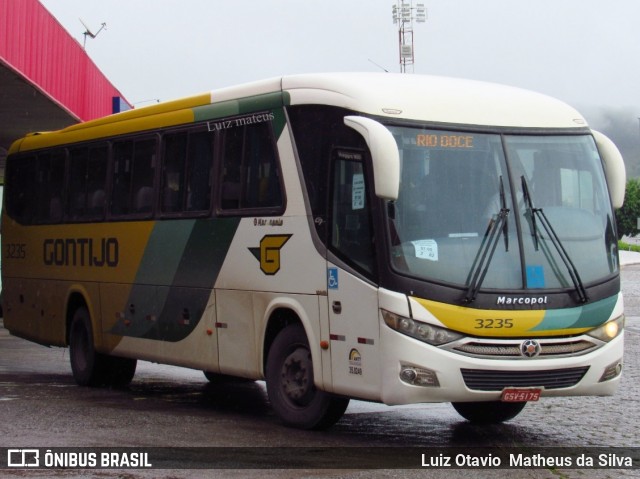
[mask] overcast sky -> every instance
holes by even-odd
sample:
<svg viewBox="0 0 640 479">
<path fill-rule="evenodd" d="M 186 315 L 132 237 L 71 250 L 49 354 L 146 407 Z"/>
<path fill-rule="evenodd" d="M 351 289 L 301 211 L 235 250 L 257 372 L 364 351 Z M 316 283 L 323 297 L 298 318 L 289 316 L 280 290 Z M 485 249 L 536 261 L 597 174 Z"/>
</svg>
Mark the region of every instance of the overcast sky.
<svg viewBox="0 0 640 479">
<path fill-rule="evenodd" d="M 94 39 L 87 39 L 86 50 L 97 65 L 130 102 L 142 106 L 146 100 L 167 100 L 235 84 L 286 74 L 331 71 L 381 71 L 380 66 L 390 71 L 398 71 L 398 31 L 392 20 L 392 0 L 226 0 L 40 0 L 44 5 L 82 45 L 84 29 L 80 17 L 95 33 L 104 21 L 108 27 Z M 415 73 L 443 75 L 492 81 L 531 89 L 557 97 L 579 108 L 603 107 L 634 110 L 640 117 L 640 27 L 640 0 L 424 0 L 428 14 L 427 23 L 415 24 Z"/>
</svg>

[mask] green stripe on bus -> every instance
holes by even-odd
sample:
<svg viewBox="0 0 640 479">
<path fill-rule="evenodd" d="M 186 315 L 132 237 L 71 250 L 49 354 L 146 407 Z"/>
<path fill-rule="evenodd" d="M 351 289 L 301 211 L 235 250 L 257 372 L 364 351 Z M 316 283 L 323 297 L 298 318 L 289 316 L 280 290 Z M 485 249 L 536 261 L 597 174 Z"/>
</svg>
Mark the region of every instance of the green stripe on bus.
<svg viewBox="0 0 640 479">
<path fill-rule="evenodd" d="M 110 332 L 118 335 L 173 342 L 186 338 L 195 328 L 201 319 L 240 222 L 240 218 L 222 218 L 194 220 L 172 220 L 157 222 L 150 238 L 134 284 L 127 300 L 127 306 L 135 304 L 135 310 L 153 312 L 143 317 L 134 318 L 126 326 L 119 322 Z"/>
<path fill-rule="evenodd" d="M 157 221 L 150 236 L 134 282 L 140 284 L 171 285 L 173 281 L 185 249 L 193 230 L 196 220 L 171 220 L 167 221 Z"/>
<path fill-rule="evenodd" d="M 582 328 L 592 328 L 602 324 L 604 318 L 610 318 L 619 296 L 615 295 L 605 299 L 579 307 L 546 311 L 543 321 L 530 331 L 537 331 L 571 329 Z"/>
<path fill-rule="evenodd" d="M 289 95 L 281 92 L 275 92 L 266 94 L 253 96 L 235 100 L 224 101 L 201 106 L 193 108 L 194 118 L 195 122 L 217 119 L 227 117 L 277 109 L 281 108 L 289 103 Z"/>
<path fill-rule="evenodd" d="M 193 228 L 174 278 L 172 282 L 173 286 L 204 288 L 213 288 L 240 221 L 240 218 L 220 218 L 212 220 L 197 220 Z"/>
<path fill-rule="evenodd" d="M 161 287 L 156 290 L 158 306 L 162 305 L 158 317 L 151 327 L 141 337 L 147 339 L 176 342 L 186 338 L 193 331 L 200 321 L 205 309 L 212 291 L 208 289 L 196 288 Z"/>
</svg>

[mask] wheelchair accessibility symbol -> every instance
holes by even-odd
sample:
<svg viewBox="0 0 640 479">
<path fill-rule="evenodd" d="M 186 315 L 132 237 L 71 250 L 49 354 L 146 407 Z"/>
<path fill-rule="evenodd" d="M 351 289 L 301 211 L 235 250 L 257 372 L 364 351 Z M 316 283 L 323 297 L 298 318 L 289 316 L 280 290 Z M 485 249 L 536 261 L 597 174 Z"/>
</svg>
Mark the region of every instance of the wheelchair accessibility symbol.
<svg viewBox="0 0 640 479">
<path fill-rule="evenodd" d="M 328 276 L 327 275 L 328 287 L 330 289 L 338 289 L 339 285 L 338 278 L 338 269 L 336 268 L 328 268 L 327 272 Z"/>
</svg>

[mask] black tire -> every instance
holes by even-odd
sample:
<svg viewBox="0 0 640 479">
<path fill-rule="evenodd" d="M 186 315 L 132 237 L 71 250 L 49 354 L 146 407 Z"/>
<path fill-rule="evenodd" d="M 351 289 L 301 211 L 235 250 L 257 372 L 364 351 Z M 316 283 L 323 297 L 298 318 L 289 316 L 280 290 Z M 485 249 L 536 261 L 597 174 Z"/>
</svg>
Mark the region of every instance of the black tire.
<svg viewBox="0 0 640 479">
<path fill-rule="evenodd" d="M 106 383 L 105 372 L 106 368 L 104 356 L 96 352 L 94 347 L 92 329 L 91 323 L 88 311 L 85 307 L 80 307 L 75 312 L 71 323 L 69 337 L 70 362 L 74 379 L 80 386 L 98 386 Z"/>
<path fill-rule="evenodd" d="M 111 356 L 105 356 L 106 364 L 106 384 L 115 388 L 123 388 L 129 385 L 135 374 L 137 363 L 136 359 Z"/>
<path fill-rule="evenodd" d="M 311 429 L 318 430 L 325 429 L 333 425 L 341 418 L 349 403 L 349 398 L 339 397 L 319 390 L 314 386 L 313 365 L 308 340 L 302 326 L 298 324 L 292 324 L 282 330 L 275 339 L 269 351 L 267 360 L 266 373 L 267 390 L 270 402 L 274 411 L 286 425 L 302 429 Z"/>
<path fill-rule="evenodd" d="M 455 402 L 451 404 L 460 415 L 471 422 L 479 424 L 497 424 L 515 418 L 524 408 L 527 402 L 513 402 L 491 401 L 489 402 Z"/>
<path fill-rule="evenodd" d="M 82 386 L 102 386 L 107 385 L 117 387 L 122 387 L 128 385 L 134 376 L 137 363 L 135 359 L 115 357 L 102 354 L 95 351 L 91 321 L 86 307 L 79 307 L 75 312 L 71 324 L 69 338 L 70 360 L 72 372 L 76 383 Z"/>
</svg>

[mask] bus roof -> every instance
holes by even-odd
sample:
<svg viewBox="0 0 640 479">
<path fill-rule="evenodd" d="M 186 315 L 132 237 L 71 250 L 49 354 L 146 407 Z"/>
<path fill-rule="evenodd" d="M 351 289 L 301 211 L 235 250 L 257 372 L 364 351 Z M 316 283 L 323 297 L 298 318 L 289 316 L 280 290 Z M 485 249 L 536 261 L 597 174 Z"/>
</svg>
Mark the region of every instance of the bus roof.
<svg viewBox="0 0 640 479">
<path fill-rule="evenodd" d="M 9 153 L 150 129 L 189 123 L 202 119 L 213 119 L 234 114 L 246 113 L 255 108 L 302 104 L 319 104 L 339 106 L 367 114 L 392 118 L 451 124 L 506 127 L 549 128 L 584 128 L 587 124 L 584 118 L 574 109 L 559 100 L 537 93 L 503 85 L 446 77 L 388 73 L 328 73 L 284 76 L 225 88 L 207 93 L 132 110 L 71 126 L 56 132 L 31 134 L 13 144 Z"/>
<path fill-rule="evenodd" d="M 335 74 L 290 76 L 282 79 L 283 89 L 291 94 L 291 104 L 320 102 L 341 106 L 369 114 L 431 122 L 508 127 L 551 128 L 584 128 L 587 124 L 585 120 L 575 109 L 556 99 L 535 92 L 499 84 L 445 77 L 386 73 L 339 73 Z"/>
</svg>

